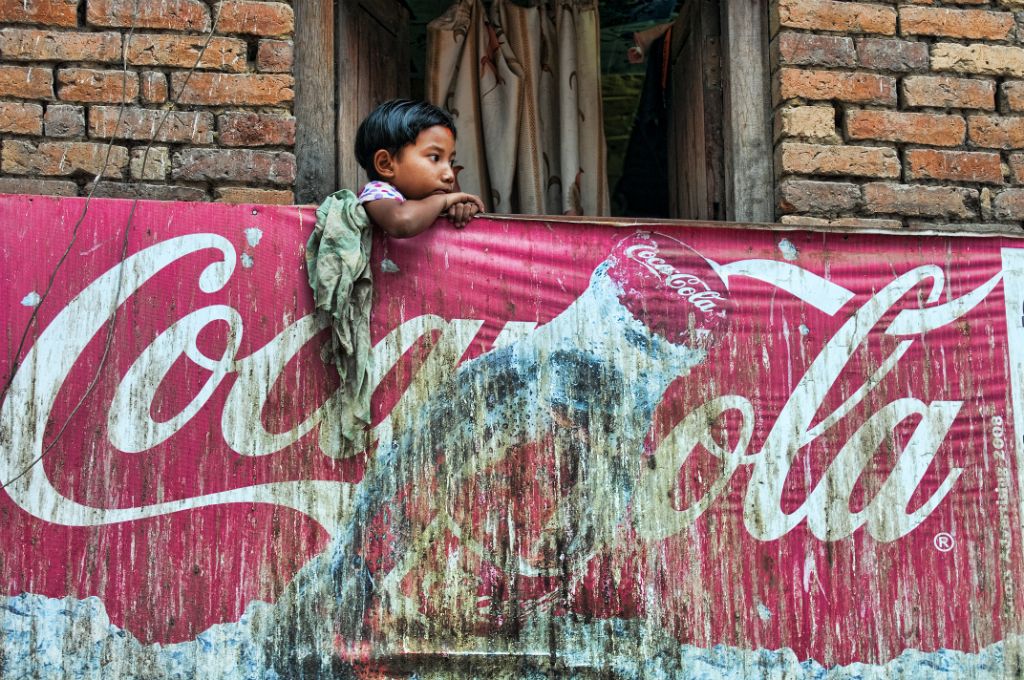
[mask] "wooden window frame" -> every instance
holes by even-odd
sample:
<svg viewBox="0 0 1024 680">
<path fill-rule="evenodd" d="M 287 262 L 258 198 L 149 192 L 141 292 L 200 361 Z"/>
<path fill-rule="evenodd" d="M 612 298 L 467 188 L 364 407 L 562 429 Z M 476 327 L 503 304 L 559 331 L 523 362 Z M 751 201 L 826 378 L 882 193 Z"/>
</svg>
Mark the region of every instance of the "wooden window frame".
<svg viewBox="0 0 1024 680">
<path fill-rule="evenodd" d="M 387 99 L 408 96 L 408 12 L 402 0 L 302 0 L 296 3 L 295 61 L 296 173 L 295 195 L 297 203 L 319 203 L 326 196 L 340 188 L 357 189 L 367 178 L 353 155 L 354 138 L 359 122 L 377 104 Z M 373 41 L 382 28 L 388 35 L 385 43 L 373 42 L 375 49 L 367 49 L 367 41 Z"/>
<path fill-rule="evenodd" d="M 721 0 L 722 71 L 724 80 L 723 109 L 725 220 L 741 222 L 773 222 L 775 218 L 767 3 L 763 0 Z M 345 29 L 351 10 L 351 0 L 303 0 L 295 3 L 295 102 L 296 132 L 295 153 L 297 170 L 295 192 L 296 203 L 316 203 L 346 183 L 352 183 L 358 173 L 350 152 L 341 147 L 351 144 L 352 108 L 350 100 L 339 97 L 352 66 L 346 54 Z"/>
</svg>

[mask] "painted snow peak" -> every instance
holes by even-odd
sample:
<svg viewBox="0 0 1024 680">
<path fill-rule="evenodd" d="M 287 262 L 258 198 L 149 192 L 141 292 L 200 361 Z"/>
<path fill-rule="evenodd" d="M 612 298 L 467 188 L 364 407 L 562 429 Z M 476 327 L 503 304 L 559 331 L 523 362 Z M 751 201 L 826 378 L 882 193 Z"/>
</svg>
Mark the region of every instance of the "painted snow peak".
<svg viewBox="0 0 1024 680">
<path fill-rule="evenodd" d="M 437 377 L 426 400 L 402 401 L 387 418 L 393 429 L 380 432 L 377 459 L 360 484 L 350 529 L 338 547 L 336 580 L 345 587 L 370 581 L 378 584 L 391 602 L 406 602 L 405 611 L 416 610 L 396 588 L 408 571 L 395 567 L 384 579 L 362 555 L 385 551 L 407 566 L 422 561 L 446 532 L 474 538 L 485 559 L 501 563 L 495 556 L 501 537 L 479 522 L 480 512 L 510 508 L 516 528 L 515 570 L 525 574 L 554 576 L 568 569 L 579 577 L 594 554 L 611 546 L 631 496 L 652 417 L 668 386 L 707 358 L 707 350 L 683 344 L 696 322 L 676 323 L 690 305 L 669 272 L 669 295 L 653 293 L 654 303 L 644 309 L 645 289 L 652 286 L 650 263 L 628 257 L 626 242 L 594 269 L 588 286 L 564 311 L 520 340 L 461 363 L 452 374 Z M 523 451 L 532 451 L 539 477 L 553 471 L 539 469 L 553 460 L 565 460 L 559 499 L 546 499 L 539 507 L 524 507 L 522 499 L 500 494 L 470 498 L 467 490 L 503 487 L 499 478 Z M 404 529 L 390 532 L 387 546 L 359 546 L 357 540 L 387 510 L 388 522 Z M 708 278 L 714 274 L 701 258 L 684 246 L 688 266 L 701 262 Z M 647 238 L 637 239 L 646 252 L 669 240 Z M 425 514 L 415 508 L 431 507 L 430 497 L 446 500 Z M 414 499 L 396 504 L 401 485 Z M 698 299 L 721 304 L 725 296 L 710 290 L 715 296 Z"/>
<path fill-rule="evenodd" d="M 620 301 L 632 315 L 670 342 L 687 344 L 693 346 L 710 344 L 712 331 L 722 332 L 732 306 L 725 284 L 709 262 L 686 244 L 665 235 L 639 232 L 616 245 L 609 258 L 608 277 L 621 288 Z"/>
</svg>

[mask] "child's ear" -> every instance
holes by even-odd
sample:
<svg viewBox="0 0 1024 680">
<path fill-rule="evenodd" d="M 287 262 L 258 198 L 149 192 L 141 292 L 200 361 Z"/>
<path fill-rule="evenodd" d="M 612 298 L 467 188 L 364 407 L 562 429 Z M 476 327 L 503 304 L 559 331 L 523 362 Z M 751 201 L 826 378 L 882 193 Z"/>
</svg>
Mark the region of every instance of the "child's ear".
<svg viewBox="0 0 1024 680">
<path fill-rule="evenodd" d="M 373 160 L 374 168 L 379 176 L 386 178 L 390 178 L 394 176 L 394 157 L 385 149 L 379 149 L 374 153 Z"/>
</svg>

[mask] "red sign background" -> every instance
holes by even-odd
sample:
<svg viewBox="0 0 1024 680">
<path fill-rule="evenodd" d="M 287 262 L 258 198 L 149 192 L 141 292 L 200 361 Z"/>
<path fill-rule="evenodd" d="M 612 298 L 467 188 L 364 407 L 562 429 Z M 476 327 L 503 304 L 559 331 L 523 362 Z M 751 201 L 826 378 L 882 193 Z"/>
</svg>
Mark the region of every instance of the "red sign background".
<svg viewBox="0 0 1024 680">
<path fill-rule="evenodd" d="M 519 540 L 510 554 L 528 564 L 544 563 L 544 526 L 574 498 L 545 444 L 517 446 L 479 469 L 454 498 L 438 499 L 421 471 L 402 494 L 426 518 L 444 503 L 455 526 L 400 579 L 399 590 L 419 602 L 420 613 L 487 636 L 510 635 L 515 627 L 504 608 L 463 601 L 517 598 L 515 614 L 654 620 L 681 643 L 793 650 L 823 663 L 884 662 L 906 649 L 975 651 L 1020 630 L 1024 599 L 1013 581 L 1024 569 L 1021 544 L 1020 457 L 1013 404 L 1021 380 L 1010 345 L 1021 336 L 1020 277 L 1006 262 L 1024 261 L 1022 242 L 1004 238 L 842 234 L 653 224 L 627 227 L 552 221 L 478 219 L 461 232 L 441 223 L 419 238 L 374 243 L 373 341 L 379 345 L 404 323 L 428 316 L 424 334 L 383 368 L 374 404 L 376 426 L 399 405 L 429 409 L 434 379 L 548 325 L 592 288 L 594 272 L 626 238 L 653 231 L 683 242 L 728 278 L 729 323 L 703 361 L 668 384 L 635 460 L 636 477 L 628 508 L 575 573 L 556 574 L 494 562 L 495 547 Z M 323 426 L 299 431 L 336 388 L 336 378 L 317 356 L 326 330 L 281 359 L 283 371 L 257 407 L 259 426 L 286 446 L 256 455 L 231 449 L 251 411 L 230 411 L 263 395 L 232 391 L 248 360 L 312 312 L 301 254 L 314 217 L 311 209 L 140 202 L 126 231 L 131 202 L 94 199 L 78 229 L 83 200 L 7 197 L 0 201 L 4 381 L 26 370 L 5 397 L 2 450 L 8 478 L 30 452 L 12 450 L 10 432 L 35 417 L 44 421 L 42 469 L 56 494 L 93 509 L 132 509 L 296 480 L 360 483 L 369 453 L 336 459 L 322 451 Z M 270 502 L 217 502 L 147 518 L 71 526 L 29 512 L 12 494 L 0 496 L 0 580 L 6 593 L 102 598 L 112 621 L 147 642 L 187 641 L 212 624 L 236 620 L 251 600 L 274 600 L 300 568 L 329 545 L 331 532 L 307 513 Z M 50 326 L 121 260 L 123 246 L 128 257 L 162 246 L 173 254 L 120 305 L 115 319 L 84 339 L 81 325 L 48 339 L 52 356 L 65 356 L 75 336 L 85 344 L 43 415 L 22 385 L 34 385 L 30 355 Z M 113 446 L 109 429 L 119 388 L 148 347 L 183 319 L 216 305 L 223 318 L 200 327 L 194 350 L 211 361 L 204 368 L 183 349 L 158 383 L 139 386 L 142 412 L 158 424 L 171 422 L 202 393 L 202 403 L 161 442 L 132 453 Z M 791 528 L 759 513 L 751 487 L 772 479 L 768 450 L 783 445 L 787 404 L 810 410 L 793 459 L 782 473 L 778 517 L 797 512 Z M 706 429 L 722 451 L 738 447 L 748 426 L 749 438 L 734 471 L 723 477 L 724 455 L 706 444 L 679 451 L 681 424 L 705 403 L 725 396 L 744 399 L 750 410 L 723 410 Z M 860 513 L 882 495 L 902 457 L 913 455 L 926 466 L 907 504 L 837 531 L 838 516 Z M 234 269 L 221 286 L 204 293 L 201 276 L 222 257 L 214 248 L 187 245 L 200 234 L 231 245 Z M 854 483 L 848 491 L 827 472 L 858 432 L 874 444 L 854 466 L 840 465 Z M 817 359 L 849 353 L 818 399 L 792 396 L 809 387 Z M 374 563 L 385 574 L 406 556 L 394 554 L 387 519 L 378 516 Z M 938 503 L 905 535 L 894 536 L 887 519 L 912 513 L 935 496 Z M 844 327 L 875 304 L 879 312 L 852 348 L 841 343 Z M 462 357 L 429 359 L 447 332 L 469 334 Z M 904 310 L 940 310 L 932 324 L 895 326 Z M 663 499 L 649 469 L 677 469 L 674 487 Z M 887 429 L 871 419 L 894 403 L 910 410 Z M 662 523 L 707 498 L 706 510 L 672 528 Z M 890 306 L 879 301 L 900 276 L 909 284 Z M 92 317 L 104 321 L 113 307 L 95 303 Z M 917 439 L 927 431 L 937 439 L 933 448 Z M 472 584 L 451 595 L 452 579 Z M 807 434 L 832 413 L 836 421 Z M 820 308 L 831 292 L 836 309 Z M 601 404 L 619 395 L 593 395 Z"/>
</svg>

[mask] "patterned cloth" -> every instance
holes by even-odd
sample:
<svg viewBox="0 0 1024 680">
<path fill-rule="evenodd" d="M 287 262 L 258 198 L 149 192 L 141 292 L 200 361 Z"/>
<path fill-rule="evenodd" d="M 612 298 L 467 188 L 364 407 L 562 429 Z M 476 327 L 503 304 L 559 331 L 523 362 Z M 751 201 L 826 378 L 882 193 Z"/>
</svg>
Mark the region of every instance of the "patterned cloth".
<svg viewBox="0 0 1024 680">
<path fill-rule="evenodd" d="M 383 181 L 370 181 L 363 188 L 358 197 L 359 204 L 384 199 L 390 199 L 402 202 L 406 200 L 402 194 L 391 184 Z"/>
</svg>

